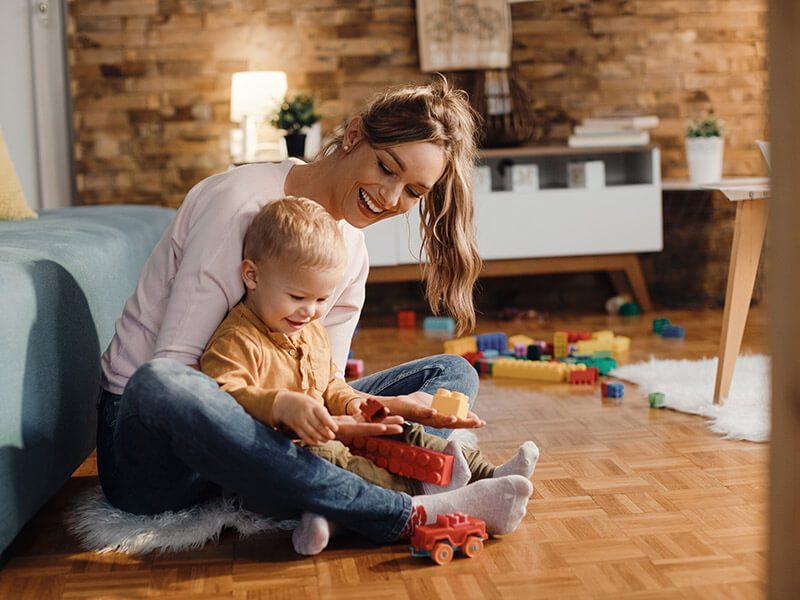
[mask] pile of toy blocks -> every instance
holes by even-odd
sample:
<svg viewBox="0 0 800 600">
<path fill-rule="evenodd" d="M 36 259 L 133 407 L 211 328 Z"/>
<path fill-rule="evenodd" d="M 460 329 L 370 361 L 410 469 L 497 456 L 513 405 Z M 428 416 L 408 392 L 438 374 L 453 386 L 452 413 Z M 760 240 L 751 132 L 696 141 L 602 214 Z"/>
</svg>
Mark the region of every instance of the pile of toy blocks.
<svg viewBox="0 0 800 600">
<path fill-rule="evenodd" d="M 444 349 L 446 353 L 461 355 L 473 365 L 480 374 L 548 382 L 566 382 L 576 384 L 593 384 L 616 367 L 616 358 L 628 352 L 630 348 L 630 338 L 616 335 L 609 330 L 595 332 L 581 331 L 559 331 L 554 333 L 552 342 L 537 340 L 525 335 L 514 335 L 507 337 L 505 333 L 490 333 L 444 341 Z M 613 394 L 621 393 L 624 388 L 621 384 L 612 386 Z"/>
</svg>

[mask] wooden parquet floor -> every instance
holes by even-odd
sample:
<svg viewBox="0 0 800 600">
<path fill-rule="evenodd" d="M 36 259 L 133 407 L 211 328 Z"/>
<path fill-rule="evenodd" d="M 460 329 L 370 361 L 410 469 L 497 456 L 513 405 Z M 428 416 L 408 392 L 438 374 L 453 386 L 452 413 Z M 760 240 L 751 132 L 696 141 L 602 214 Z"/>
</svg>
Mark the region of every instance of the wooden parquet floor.
<svg viewBox="0 0 800 600">
<path fill-rule="evenodd" d="M 535 490 L 525 520 L 516 533 L 489 541 L 482 555 L 472 560 L 458 557 L 444 568 L 409 556 L 406 544 L 377 547 L 349 534 L 335 539 L 327 551 L 312 559 L 294 555 L 288 534 L 259 536 L 241 541 L 228 532 L 217 544 L 196 552 L 132 557 L 86 553 L 64 530 L 62 515 L 69 498 L 98 482 L 92 456 L 16 540 L 11 558 L 0 574 L 0 598 L 276 598 L 304 599 L 411 598 L 683 598 L 712 599 L 761 598 L 765 595 L 768 445 L 725 440 L 708 431 L 704 418 L 669 411 L 648 409 L 646 398 L 630 384 L 622 401 L 602 401 L 598 389 L 586 390 L 576 386 L 509 383 L 484 379 L 476 409 L 489 423 L 478 435 L 481 446 L 497 463 L 510 456 L 522 440 L 533 439 L 543 452 L 534 477 Z M 633 339 L 629 361 L 658 358 L 699 358 L 716 354 L 721 311 L 671 312 L 665 315 L 687 329 L 686 341 L 665 341 L 651 334 L 651 316 L 624 319 L 602 315 L 512 323 L 480 322 L 479 333 L 498 330 L 544 337 L 557 329 L 612 329 Z M 417 332 L 402 332 L 391 327 L 363 326 L 353 346 L 357 356 L 364 357 L 368 372 L 439 350 L 442 344 Z M 752 309 L 743 349 L 765 352 L 765 319 L 762 310 Z"/>
</svg>

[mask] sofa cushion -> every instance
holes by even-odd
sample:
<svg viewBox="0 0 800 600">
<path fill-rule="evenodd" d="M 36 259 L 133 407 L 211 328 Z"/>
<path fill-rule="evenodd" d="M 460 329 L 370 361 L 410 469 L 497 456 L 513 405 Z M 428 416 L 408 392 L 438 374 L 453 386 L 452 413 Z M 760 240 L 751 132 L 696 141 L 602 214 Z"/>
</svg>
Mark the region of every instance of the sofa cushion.
<svg viewBox="0 0 800 600">
<path fill-rule="evenodd" d="M 127 297 L 132 293 L 143 265 L 175 212 L 164 208 L 132 205 L 75 207 L 41 212 L 38 220 L 0 223 L 0 397 L 0 551 L 5 547 L 24 524 L 62 484 L 94 447 L 96 415 L 95 406 L 100 380 L 100 356 L 113 335 L 115 320 L 120 316 Z"/>
</svg>

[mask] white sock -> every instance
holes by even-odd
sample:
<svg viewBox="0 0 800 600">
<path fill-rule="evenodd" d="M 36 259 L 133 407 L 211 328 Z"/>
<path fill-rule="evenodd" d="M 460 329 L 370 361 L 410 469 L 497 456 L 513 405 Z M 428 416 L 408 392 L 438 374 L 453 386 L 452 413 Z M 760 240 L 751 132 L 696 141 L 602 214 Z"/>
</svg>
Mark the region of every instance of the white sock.
<svg viewBox="0 0 800 600">
<path fill-rule="evenodd" d="M 517 474 L 504 477 L 481 480 L 459 489 L 438 494 L 416 496 L 412 498 L 412 505 L 424 507 L 426 515 L 426 524 L 434 522 L 438 514 L 448 514 L 454 512 L 459 512 L 485 520 L 488 534 L 504 534 L 513 532 L 519 525 L 526 512 L 527 502 L 534 489 L 529 480 Z"/>
<path fill-rule="evenodd" d="M 422 482 L 423 494 L 437 494 L 464 487 L 469 482 L 471 475 L 468 464 L 458 441 L 450 441 L 442 452 L 454 456 L 451 480 L 449 484 L 443 486 L 425 482 Z"/>
<path fill-rule="evenodd" d="M 529 479 L 533 474 L 540 453 L 538 448 L 534 442 L 530 441 L 525 441 L 519 448 L 517 454 L 505 463 L 495 468 L 493 477 L 497 478 L 509 475 L 519 475 Z"/>
<path fill-rule="evenodd" d="M 292 533 L 292 541 L 294 549 L 298 554 L 305 555 L 315 555 L 320 553 L 327 546 L 332 533 L 332 523 L 325 517 L 315 513 L 309 512 L 303 512 L 297 528 Z"/>
</svg>

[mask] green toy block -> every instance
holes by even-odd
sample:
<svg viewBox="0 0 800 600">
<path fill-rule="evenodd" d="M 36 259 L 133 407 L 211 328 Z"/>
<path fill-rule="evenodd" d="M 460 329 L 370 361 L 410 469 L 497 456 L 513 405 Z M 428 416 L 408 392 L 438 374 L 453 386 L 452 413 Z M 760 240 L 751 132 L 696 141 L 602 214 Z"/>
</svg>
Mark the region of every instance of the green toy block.
<svg viewBox="0 0 800 600">
<path fill-rule="evenodd" d="M 607 375 L 610 371 L 616 368 L 616 362 L 613 358 L 603 357 L 597 358 L 593 357 L 591 358 L 578 360 L 577 363 L 584 364 L 588 367 L 597 367 L 600 375 L 603 376 Z"/>
<path fill-rule="evenodd" d="M 650 408 L 663 408 L 665 405 L 665 394 L 660 392 L 656 392 L 648 394 L 648 399 Z"/>
<path fill-rule="evenodd" d="M 592 358 L 599 359 L 608 358 L 612 358 L 612 352 L 607 350 L 602 350 L 600 351 L 596 351 L 591 354 Z"/>
<path fill-rule="evenodd" d="M 653 320 L 653 333 L 660 334 L 663 327 L 670 324 L 669 320 L 665 318 L 659 318 Z"/>
<path fill-rule="evenodd" d="M 636 316 L 641 314 L 640 308 L 638 304 L 634 302 L 627 302 L 620 307 L 618 314 L 622 316 Z"/>
</svg>

